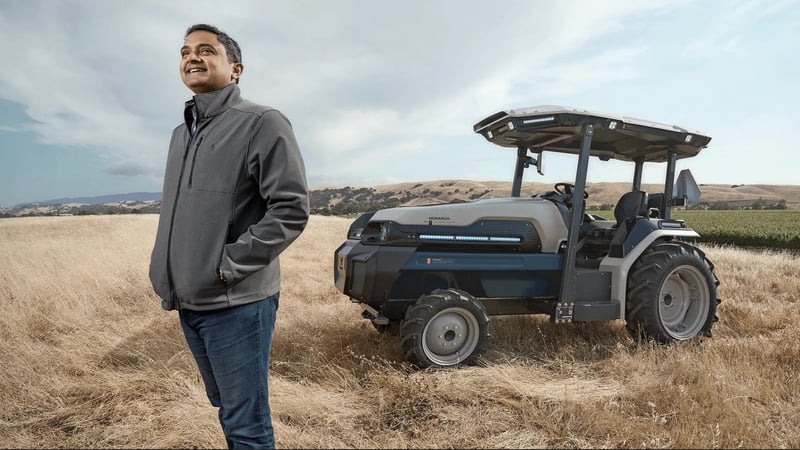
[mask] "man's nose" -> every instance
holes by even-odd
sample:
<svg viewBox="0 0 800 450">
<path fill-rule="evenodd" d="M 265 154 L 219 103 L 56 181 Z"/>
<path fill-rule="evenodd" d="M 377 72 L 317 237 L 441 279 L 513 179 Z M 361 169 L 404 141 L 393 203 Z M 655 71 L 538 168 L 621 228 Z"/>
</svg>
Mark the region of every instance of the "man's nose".
<svg viewBox="0 0 800 450">
<path fill-rule="evenodd" d="M 201 61 L 201 58 L 199 52 L 195 51 L 190 51 L 187 56 L 189 61 L 195 62 L 196 61 Z"/>
</svg>

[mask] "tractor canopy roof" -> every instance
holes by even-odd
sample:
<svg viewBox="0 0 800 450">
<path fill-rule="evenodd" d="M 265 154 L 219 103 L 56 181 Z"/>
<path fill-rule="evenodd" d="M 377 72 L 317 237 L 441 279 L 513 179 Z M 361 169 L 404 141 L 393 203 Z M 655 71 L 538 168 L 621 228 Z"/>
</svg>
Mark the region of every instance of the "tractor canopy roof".
<svg viewBox="0 0 800 450">
<path fill-rule="evenodd" d="M 582 128 L 584 124 L 593 124 L 590 154 L 604 160 L 615 159 L 628 161 L 663 162 L 668 161 L 668 152 L 675 152 L 677 158 L 694 157 L 710 142 L 711 138 L 699 131 L 640 119 L 560 106 L 546 105 L 499 112 L 491 115 L 474 125 L 474 131 L 484 136 L 488 141 L 501 146 L 514 148 L 527 147 L 531 152 L 549 151 L 578 154 L 582 143 Z"/>
</svg>

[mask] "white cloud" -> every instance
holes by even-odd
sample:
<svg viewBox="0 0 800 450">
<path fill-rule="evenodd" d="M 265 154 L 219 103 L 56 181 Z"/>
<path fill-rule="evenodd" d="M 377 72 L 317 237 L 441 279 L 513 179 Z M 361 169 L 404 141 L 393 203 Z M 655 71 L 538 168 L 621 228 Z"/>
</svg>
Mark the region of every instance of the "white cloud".
<svg viewBox="0 0 800 450">
<path fill-rule="evenodd" d="M 154 169 L 152 166 L 146 165 L 136 161 L 118 161 L 120 162 L 115 162 L 107 166 L 104 170 L 105 172 L 113 175 L 132 176 L 137 176 L 144 175 L 149 176 L 154 173 Z"/>
<path fill-rule="evenodd" d="M 742 48 L 742 39 L 741 35 L 750 25 L 758 22 L 797 6 L 797 0 L 740 0 L 726 2 L 724 8 L 715 8 L 701 11 L 710 13 L 702 18 L 704 26 L 700 31 L 689 31 L 696 36 L 684 47 L 682 52 L 684 56 L 701 58 L 712 56 L 720 52 L 733 53 Z"/>
<path fill-rule="evenodd" d="M 385 119 L 396 120 L 411 116 L 432 117 L 423 111 L 431 105 L 438 111 L 453 109 L 438 105 L 470 95 L 471 88 L 485 86 L 487 78 L 504 85 L 505 95 L 484 91 L 484 98 L 474 98 L 471 102 L 504 104 L 513 78 L 528 70 L 535 70 L 554 53 L 573 51 L 592 37 L 619 26 L 619 18 L 643 8 L 619 3 L 616 8 L 581 2 L 562 3 L 554 7 L 544 3 L 510 2 L 505 9 L 483 10 L 478 2 L 412 2 L 402 5 L 347 2 L 329 6 L 318 2 L 278 3 L 245 2 L 221 11 L 214 9 L 212 24 L 237 24 L 231 32 L 243 45 L 246 70 L 242 85 L 246 96 L 274 102 L 282 108 L 319 118 L 318 142 L 327 141 L 342 149 L 365 125 L 371 130 Z M 123 4 L 95 1 L 67 1 L 56 3 L 35 2 L 6 4 L 0 17 L 0 26 L 11 38 L 15 64 L 0 68 L 0 96 L 24 105 L 43 143 L 104 148 L 124 156 L 155 157 L 163 152 L 165 132 L 178 123 L 181 102 L 190 94 L 181 86 L 176 73 L 178 43 L 188 22 L 181 19 L 189 2 Z M 194 16 L 202 16 L 216 3 L 191 3 Z M 326 124 L 333 113 L 340 124 L 333 130 Z M 341 124 L 350 119 L 353 129 L 347 132 Z M 568 13 L 571 20 L 560 22 L 554 19 Z M 519 39 L 518 28 L 531 29 Z M 403 110 L 386 117 L 386 111 L 398 108 Z M 548 46 L 535 45 L 545 39 Z"/>
<path fill-rule="evenodd" d="M 691 57 L 720 47 L 736 52 L 745 44 L 737 32 L 760 18 L 772 18 L 796 2 L 741 2 L 719 6 L 702 2 L 572 1 L 555 2 L 512 0 L 492 5 L 474 0 L 409 0 L 401 3 L 358 1 L 240 1 L 221 4 L 212 1 L 112 2 L 97 0 L 30 1 L 0 3 L 0 24 L 8 51 L 0 70 L 0 97 L 22 105 L 32 122 L 2 128 L 33 132 L 44 142 L 102 154 L 111 173 L 130 173 L 163 166 L 170 130 L 181 121 L 182 104 L 191 95 L 177 77 L 178 51 L 186 26 L 205 21 L 229 32 L 242 45 L 245 70 L 241 85 L 245 98 L 277 107 L 289 117 L 299 137 L 312 183 L 319 184 L 325 180 L 408 179 L 421 172 L 403 155 L 418 155 L 458 144 L 458 152 L 477 155 L 486 143 L 472 134 L 471 125 L 496 110 L 550 103 L 560 104 L 577 99 L 599 105 L 632 106 L 638 94 L 628 90 L 638 82 L 652 91 L 659 89 L 674 55 L 653 55 L 655 43 L 640 38 L 653 24 L 666 27 L 676 49 Z M 708 14 L 703 27 L 680 28 L 683 19 L 697 19 L 697 14 Z M 431 173 L 470 173 L 456 162 Z M 644 67 L 644 57 L 664 63 L 664 67 Z M 565 106 L 592 107 L 586 103 Z"/>
<path fill-rule="evenodd" d="M 151 49 L 124 32 L 124 27 L 115 31 L 115 21 L 128 19 L 115 13 L 113 6 L 107 3 L 88 4 L 50 3 L 27 2 L 4 8 L 0 17 L 0 28 L 11 37 L 10 50 L 14 52 L 13 63 L 0 66 L 0 96 L 23 105 L 26 114 L 33 120 L 28 129 L 36 133 L 41 142 L 59 146 L 88 147 L 124 157 L 143 155 L 152 156 L 165 147 L 163 133 L 146 112 L 163 110 L 148 90 L 158 71 L 150 67 Z M 90 6 L 98 19 L 94 24 L 78 22 L 77 17 L 90 11 L 79 6 Z"/>
<path fill-rule="evenodd" d="M 316 126 L 315 140 L 314 145 L 325 148 L 334 155 L 338 156 L 342 153 L 361 147 L 373 145 L 376 139 L 392 134 L 398 118 L 398 112 L 387 109 L 354 109 L 322 119 Z"/>
</svg>

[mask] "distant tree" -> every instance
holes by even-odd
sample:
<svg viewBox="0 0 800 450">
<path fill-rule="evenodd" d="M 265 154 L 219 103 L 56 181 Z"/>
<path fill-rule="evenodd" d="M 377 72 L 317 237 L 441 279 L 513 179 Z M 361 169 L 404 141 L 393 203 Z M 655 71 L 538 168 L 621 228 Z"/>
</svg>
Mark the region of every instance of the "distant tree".
<svg viewBox="0 0 800 450">
<path fill-rule="evenodd" d="M 764 209 L 775 210 L 783 210 L 787 209 L 786 200 L 782 199 L 775 203 L 767 206 L 766 205 Z"/>
<path fill-rule="evenodd" d="M 708 209 L 713 210 L 727 210 L 731 209 L 729 204 L 728 203 L 723 201 L 718 201 L 720 202 L 715 202 L 711 203 L 708 207 Z"/>
</svg>

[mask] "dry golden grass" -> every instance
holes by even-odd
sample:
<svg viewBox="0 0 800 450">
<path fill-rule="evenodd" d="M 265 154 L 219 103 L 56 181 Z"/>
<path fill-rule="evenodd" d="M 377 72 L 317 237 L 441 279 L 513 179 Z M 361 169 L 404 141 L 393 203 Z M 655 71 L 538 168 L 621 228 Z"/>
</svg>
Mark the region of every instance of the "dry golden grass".
<svg viewBox="0 0 800 450">
<path fill-rule="evenodd" d="M 637 346 L 627 337 L 621 322 L 555 325 L 540 317 L 494 317 L 491 339 L 479 366 L 455 370 L 416 371 L 401 362 L 396 337 L 378 334 L 359 315 L 360 309 L 332 287 L 333 250 L 343 241 L 348 220 L 313 215 L 306 232 L 283 256 L 283 288 L 272 357 L 271 400 L 278 447 L 324 448 L 473 447 L 499 448 L 541 447 L 800 448 L 800 267 L 797 256 L 772 252 L 753 253 L 727 248 L 706 248 L 722 281 L 720 319 L 713 338 L 674 346 Z M 0 221 L 0 339 L 0 442 L 5 447 L 223 447 L 224 440 L 180 331 L 176 314 L 164 312 L 149 286 L 147 268 L 157 220 L 155 216 L 104 216 L 8 219 Z"/>
</svg>

